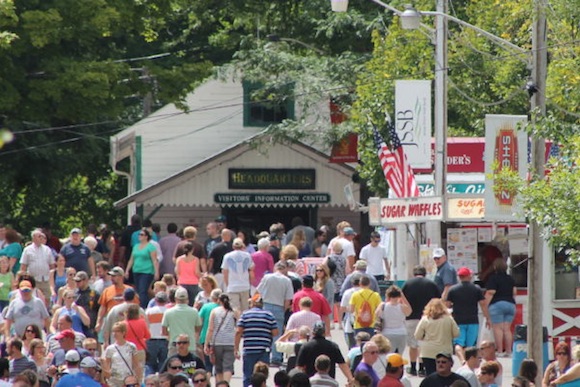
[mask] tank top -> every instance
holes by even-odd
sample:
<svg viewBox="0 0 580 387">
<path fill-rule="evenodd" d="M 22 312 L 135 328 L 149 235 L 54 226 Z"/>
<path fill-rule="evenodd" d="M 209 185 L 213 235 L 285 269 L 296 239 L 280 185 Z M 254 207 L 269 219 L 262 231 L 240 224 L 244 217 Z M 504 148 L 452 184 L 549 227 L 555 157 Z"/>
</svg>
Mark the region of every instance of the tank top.
<svg viewBox="0 0 580 387">
<path fill-rule="evenodd" d="M 58 275 L 57 270 L 55 270 L 54 273 L 55 293 L 58 294 L 58 292 L 59 288 L 60 288 L 66 284 L 67 277 L 66 272 L 66 270 L 65 270 L 63 275 L 61 276 Z"/>
<path fill-rule="evenodd" d="M 198 258 L 194 258 L 191 262 L 187 262 L 183 259 L 179 260 L 178 265 L 179 272 L 178 285 L 197 285 L 199 281 L 196 270 L 198 263 Z"/>
<path fill-rule="evenodd" d="M 384 303 L 384 307 L 382 312 L 383 322 L 383 327 L 382 334 L 407 334 L 406 327 L 406 317 L 403 312 L 400 304 L 392 305 L 388 303 Z"/>
<path fill-rule="evenodd" d="M 79 314 L 74 310 L 73 309 L 69 309 L 65 308 L 63 308 L 59 314 L 59 316 L 68 315 L 71 317 L 72 321 L 72 329 L 77 332 L 82 333 L 83 333 L 83 324 Z"/>
<path fill-rule="evenodd" d="M 233 311 L 226 311 L 223 307 L 219 307 L 214 309 L 215 313 L 212 338 L 210 345 L 234 346 L 234 342 L 236 326 L 236 321 Z"/>
</svg>

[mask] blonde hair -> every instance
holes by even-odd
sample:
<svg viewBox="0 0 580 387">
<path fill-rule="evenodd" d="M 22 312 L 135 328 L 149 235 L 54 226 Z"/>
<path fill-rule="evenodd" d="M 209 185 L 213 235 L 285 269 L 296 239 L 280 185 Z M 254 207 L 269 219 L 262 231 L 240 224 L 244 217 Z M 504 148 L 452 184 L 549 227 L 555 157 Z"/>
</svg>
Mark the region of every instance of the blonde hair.
<svg viewBox="0 0 580 387">
<path fill-rule="evenodd" d="M 448 315 L 449 313 L 446 307 L 441 298 L 432 298 L 425 307 L 423 314 L 428 317 L 434 319 L 438 319 L 445 315 Z"/>
<path fill-rule="evenodd" d="M 347 227 L 351 227 L 351 225 L 349 222 L 345 221 L 342 221 L 338 223 L 336 227 L 337 233 L 340 234 L 343 230 L 343 229 Z"/>
<path fill-rule="evenodd" d="M 282 250 L 280 254 L 281 258 L 285 259 L 286 260 L 294 260 L 298 259 L 299 253 L 298 249 L 293 245 L 286 245 Z"/>
<path fill-rule="evenodd" d="M 326 285 L 330 279 L 330 271 L 327 265 L 323 264 L 318 264 L 320 265 L 317 265 L 316 269 L 322 269 L 325 275 L 322 279 L 319 279 L 316 275 L 315 279 L 316 283 L 315 284 L 315 290 L 321 292 L 323 291 Z"/>
<path fill-rule="evenodd" d="M 572 350 L 573 359 L 577 361 L 580 360 L 580 343 L 579 345 L 575 345 Z"/>
<path fill-rule="evenodd" d="M 384 336 L 380 333 L 373 335 L 370 340 L 374 342 L 378 347 L 380 353 L 383 354 L 389 353 L 391 350 L 391 345 L 389 340 Z"/>
</svg>

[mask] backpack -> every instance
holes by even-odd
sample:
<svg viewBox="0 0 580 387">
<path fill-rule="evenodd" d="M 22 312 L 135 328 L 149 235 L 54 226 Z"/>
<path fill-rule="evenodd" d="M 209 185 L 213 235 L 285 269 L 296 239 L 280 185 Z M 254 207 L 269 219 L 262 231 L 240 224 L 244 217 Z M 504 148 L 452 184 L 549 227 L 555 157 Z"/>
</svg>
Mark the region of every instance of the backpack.
<svg viewBox="0 0 580 387">
<path fill-rule="evenodd" d="M 326 266 L 328 267 L 329 271 L 330 277 L 332 277 L 336 271 L 337 267 L 336 263 L 333 261 L 331 257 L 329 257 L 326 261 Z"/>
<path fill-rule="evenodd" d="M 356 314 L 357 316 L 356 320 L 361 327 L 366 328 L 373 326 L 373 311 L 370 304 L 368 300 L 369 300 L 372 295 L 371 292 L 367 299 L 364 299 Z"/>
</svg>

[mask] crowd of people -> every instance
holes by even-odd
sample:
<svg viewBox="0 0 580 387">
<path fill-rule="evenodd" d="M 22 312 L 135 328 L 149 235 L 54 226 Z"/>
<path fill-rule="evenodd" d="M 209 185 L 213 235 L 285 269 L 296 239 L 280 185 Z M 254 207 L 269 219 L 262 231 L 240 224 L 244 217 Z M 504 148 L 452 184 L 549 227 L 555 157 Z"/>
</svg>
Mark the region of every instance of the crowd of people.
<svg viewBox="0 0 580 387">
<path fill-rule="evenodd" d="M 337 386 L 336 367 L 351 386 L 393 387 L 410 386 L 409 375 L 424 377 L 420 386 L 502 386 L 503 370 L 498 358 L 511 356 L 512 341 L 511 326 L 515 313 L 515 288 L 504 259 L 498 256 L 483 289 L 473 283 L 473 273 L 466 267 L 455 270 L 440 247 L 432 252 L 437 271 L 432 280 L 423 266 L 417 266 L 402 288 L 384 285 L 391 275 L 391 266 L 379 232 L 372 232 L 368 244 L 359 247 L 353 242 L 356 233 L 348 222 L 338 222 L 334 239 L 328 226 L 315 230 L 296 218 L 287 234 L 281 222 L 256 235 L 230 230 L 223 215 L 206 225 L 207 238 L 204 243 L 197 242 L 197 229 L 189 225 L 178 233 L 178 226 L 171 222 L 162 238 L 160 227 L 135 215 L 118 240 L 104 227 L 73 228 L 64 243 L 54 236 L 47 225 L 31 232 L 30 241 L 23 249 L 17 232 L 0 226 L 0 300 L 3 310 L 0 320 L 4 337 L 0 362 L 0 385 L 39 386 L 183 387 L 229 386 L 236 363 L 241 361 L 244 386 L 265 387 L 271 369 L 279 369 L 274 376 L 275 386 Z M 542 384 L 547 387 L 580 379 L 579 351 L 561 343 L 555 348 L 556 360 L 546 369 Z M 511 386 L 532 387 L 539 370 L 533 360 L 525 360 Z M 330 338 L 332 329 L 341 329 L 349 350 L 346 354 Z M 491 334 L 491 340 L 480 340 L 479 312 Z M 454 358 L 462 365 L 453 373 Z M 308 261 L 304 257 L 320 259 Z"/>
</svg>

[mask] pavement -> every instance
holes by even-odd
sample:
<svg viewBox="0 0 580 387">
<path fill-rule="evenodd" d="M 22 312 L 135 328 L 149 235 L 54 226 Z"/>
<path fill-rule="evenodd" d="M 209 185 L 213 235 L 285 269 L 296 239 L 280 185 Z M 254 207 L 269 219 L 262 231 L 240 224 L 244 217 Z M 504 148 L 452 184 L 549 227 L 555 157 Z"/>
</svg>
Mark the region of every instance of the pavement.
<svg viewBox="0 0 580 387">
<path fill-rule="evenodd" d="M 502 387 L 510 387 L 513 380 L 512 369 L 512 358 L 498 358 L 503 368 L 503 380 Z M 338 329 L 333 329 L 331 332 L 331 340 L 337 343 L 341 349 L 344 356 L 346 357 L 348 350 L 344 337 L 343 331 Z M 230 386 L 235 387 L 242 387 L 242 360 L 236 360 L 235 365 L 235 373 L 230 383 Z M 276 367 L 270 367 L 270 371 L 267 386 L 271 387 L 274 386 L 273 378 L 275 373 L 280 369 Z M 341 386 L 346 386 L 346 379 L 337 366 L 336 379 Z M 407 375 L 413 387 L 418 387 L 423 379 L 420 377 Z M 460 367 L 458 359 L 454 356 L 454 370 Z M 408 351 L 405 351 L 404 357 L 408 360 Z M 215 381 L 212 377 L 212 385 L 215 385 Z"/>
</svg>

